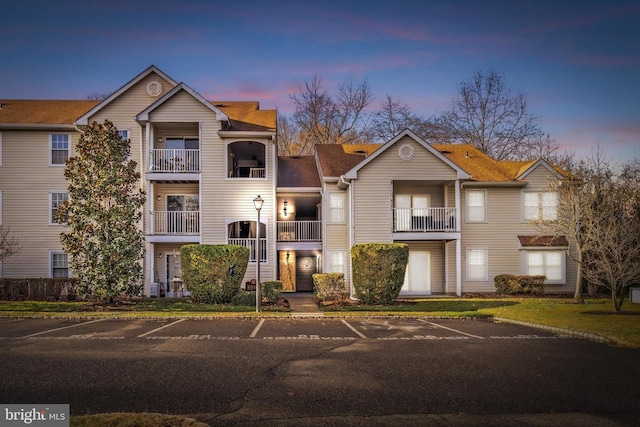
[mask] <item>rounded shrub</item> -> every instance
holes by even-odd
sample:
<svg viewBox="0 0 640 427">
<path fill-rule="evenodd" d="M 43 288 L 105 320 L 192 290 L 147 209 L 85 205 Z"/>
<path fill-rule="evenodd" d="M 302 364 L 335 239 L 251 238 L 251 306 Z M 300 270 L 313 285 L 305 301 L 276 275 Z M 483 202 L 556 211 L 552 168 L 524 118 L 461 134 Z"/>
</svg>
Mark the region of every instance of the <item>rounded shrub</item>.
<svg viewBox="0 0 640 427">
<path fill-rule="evenodd" d="M 196 302 L 219 304 L 226 304 L 232 302 L 241 289 L 241 283 L 246 271 L 249 260 L 249 248 L 235 245 L 202 245 L 194 244 L 182 246 L 181 251 L 181 264 L 185 288 L 190 292 L 192 300 Z"/>
<path fill-rule="evenodd" d="M 405 272 L 408 261 L 409 249 L 408 244 L 398 243 L 370 243 L 368 244 L 357 244 L 352 247 L 351 252 L 353 276 L 352 280 L 356 297 L 364 304 L 390 304 L 398 297 L 404 282 Z"/>
</svg>

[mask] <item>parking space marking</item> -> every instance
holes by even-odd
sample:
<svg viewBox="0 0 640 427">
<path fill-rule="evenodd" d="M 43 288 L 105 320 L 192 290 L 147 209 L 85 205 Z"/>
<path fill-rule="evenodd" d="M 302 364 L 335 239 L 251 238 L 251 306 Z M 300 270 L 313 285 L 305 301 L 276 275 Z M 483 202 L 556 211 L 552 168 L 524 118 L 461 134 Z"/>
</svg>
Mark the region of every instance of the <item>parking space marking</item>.
<svg viewBox="0 0 640 427">
<path fill-rule="evenodd" d="M 152 330 L 147 332 L 137 336 L 139 337 L 137 338 L 141 338 L 161 330 L 181 322 L 186 320 L 188 319 L 184 318 L 176 321 Z"/>
<path fill-rule="evenodd" d="M 343 323 L 357 335 L 361 338 L 365 339 L 368 338 L 354 327 L 347 322 L 346 320 L 342 319 L 341 318 L 342 323 Z"/>
<path fill-rule="evenodd" d="M 250 335 L 249 338 L 255 338 L 260 329 L 264 323 L 265 319 L 261 319 L 257 326 L 254 329 Z"/>
<path fill-rule="evenodd" d="M 105 320 L 107 319 L 96 319 L 98 320 L 94 320 L 86 322 L 66 326 L 48 330 L 28 335 L 23 337 L 24 338 L 29 338 L 57 331 L 76 327 L 93 323 L 100 322 Z"/>
<path fill-rule="evenodd" d="M 427 321 L 423 319 L 417 319 L 420 321 L 436 327 L 444 329 L 460 334 L 470 337 L 480 339 L 484 339 L 484 337 L 479 336 L 471 334 L 458 330 L 444 326 L 431 322 Z"/>
</svg>

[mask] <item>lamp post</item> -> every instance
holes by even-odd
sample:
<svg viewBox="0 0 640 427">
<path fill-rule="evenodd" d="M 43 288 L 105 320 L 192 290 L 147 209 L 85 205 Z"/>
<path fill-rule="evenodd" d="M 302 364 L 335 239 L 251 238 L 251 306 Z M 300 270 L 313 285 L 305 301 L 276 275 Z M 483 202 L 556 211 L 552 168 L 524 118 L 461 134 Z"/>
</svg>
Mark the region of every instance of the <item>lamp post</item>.
<svg viewBox="0 0 640 427">
<path fill-rule="evenodd" d="M 261 285 L 260 284 L 260 260 L 261 256 L 260 243 L 260 212 L 264 202 L 264 201 L 259 195 L 253 199 L 254 206 L 257 212 L 256 240 L 256 302 L 256 312 L 260 312 L 261 299 L 260 292 Z"/>
</svg>

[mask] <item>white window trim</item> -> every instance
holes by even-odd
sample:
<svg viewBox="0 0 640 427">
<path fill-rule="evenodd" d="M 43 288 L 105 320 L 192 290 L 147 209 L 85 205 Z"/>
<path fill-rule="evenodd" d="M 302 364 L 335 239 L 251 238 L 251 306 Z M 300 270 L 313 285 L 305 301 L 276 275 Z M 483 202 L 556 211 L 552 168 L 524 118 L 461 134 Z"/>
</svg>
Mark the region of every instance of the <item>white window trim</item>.
<svg viewBox="0 0 640 427">
<path fill-rule="evenodd" d="M 488 223 L 488 205 L 487 201 L 488 197 L 487 190 L 483 189 L 469 189 L 465 191 L 465 205 L 466 203 L 465 221 L 468 223 Z M 469 193 L 475 193 L 473 192 L 483 193 L 484 211 L 483 215 L 483 219 L 469 219 Z"/>
<path fill-rule="evenodd" d="M 51 191 L 49 192 L 48 203 L 48 209 L 49 225 L 58 226 L 64 226 L 67 224 L 65 223 L 61 223 L 55 222 L 55 221 L 52 214 L 52 210 L 53 194 L 63 193 L 66 194 L 68 199 L 68 191 L 64 190 L 64 191 L 60 190 L 62 191 Z"/>
<path fill-rule="evenodd" d="M 346 274 L 346 262 L 347 264 L 346 255 L 346 251 L 342 250 L 327 250 L 325 258 L 329 261 L 324 263 L 328 267 L 326 273 L 334 272 L 339 273 Z M 342 254 L 342 258 L 341 271 L 335 271 L 332 257 L 335 253 Z"/>
<path fill-rule="evenodd" d="M 554 191 L 532 190 L 523 190 L 521 194 L 521 219 L 523 223 L 527 223 L 533 221 L 540 221 L 544 220 L 543 215 L 544 206 L 543 205 L 543 194 L 548 193 L 558 193 Z M 527 218 L 525 214 L 525 195 L 528 194 L 532 194 L 532 193 L 537 195 L 538 202 L 537 206 L 538 212 L 535 218 Z M 556 218 L 557 214 L 558 204 L 556 204 Z M 545 220 L 547 221 L 554 221 L 552 220 Z"/>
<path fill-rule="evenodd" d="M 67 133 L 58 133 L 54 132 L 49 134 L 48 146 L 49 166 L 52 167 L 66 167 L 65 163 L 60 164 L 56 164 L 52 163 L 52 158 L 53 146 L 52 148 L 53 140 L 53 135 L 67 135 L 68 143 L 67 156 L 67 160 L 70 158 L 72 149 L 72 139 L 71 134 Z"/>
<path fill-rule="evenodd" d="M 53 255 L 56 254 L 66 254 L 66 252 L 65 252 L 61 250 L 49 250 L 48 253 L 48 272 L 49 278 L 53 278 L 54 277 L 53 272 Z M 68 260 L 68 273 L 67 277 L 71 278 L 72 276 L 73 278 L 71 268 L 69 261 L 69 256 L 67 253 Z"/>
<path fill-rule="evenodd" d="M 344 224 L 346 221 L 346 211 L 347 207 L 346 206 L 347 202 L 346 197 L 346 193 L 339 191 L 331 191 L 328 193 L 327 214 L 327 224 Z M 340 220 L 333 220 L 332 215 L 332 209 L 331 202 L 333 195 L 339 195 L 342 199 L 342 214 Z"/>
<path fill-rule="evenodd" d="M 566 255 L 566 250 L 562 249 L 555 248 L 539 247 L 533 247 L 522 250 L 521 259 L 521 270 L 523 275 L 529 275 L 528 254 L 535 252 L 553 252 L 560 253 L 561 257 L 561 264 L 562 278 L 558 280 L 545 280 L 544 284 L 553 285 L 565 285 L 566 283 L 567 272 Z M 544 260 L 544 267 L 546 272 L 546 257 Z"/>
<path fill-rule="evenodd" d="M 489 272 L 489 264 L 488 247 L 467 247 L 465 253 L 465 266 L 466 272 L 465 276 L 467 281 L 475 281 L 479 282 L 488 280 Z M 484 253 L 485 269 L 483 278 L 471 278 L 469 274 L 469 251 L 483 251 Z"/>
</svg>

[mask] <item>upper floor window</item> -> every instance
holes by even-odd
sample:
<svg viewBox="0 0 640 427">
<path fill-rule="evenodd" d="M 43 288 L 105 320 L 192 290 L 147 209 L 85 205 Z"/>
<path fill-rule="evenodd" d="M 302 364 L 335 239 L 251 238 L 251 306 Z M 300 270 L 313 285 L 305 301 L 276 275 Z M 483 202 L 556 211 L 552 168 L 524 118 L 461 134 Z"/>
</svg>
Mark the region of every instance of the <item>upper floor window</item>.
<svg viewBox="0 0 640 427">
<path fill-rule="evenodd" d="M 227 175 L 230 178 L 266 178 L 266 146 L 261 143 L 253 141 L 243 141 L 231 143 L 227 147 L 227 162 L 228 160 Z"/>
<path fill-rule="evenodd" d="M 330 192 L 329 195 L 329 223 L 341 223 L 345 222 L 345 193 L 337 192 Z"/>
<path fill-rule="evenodd" d="M 56 216 L 58 207 L 68 199 L 68 193 L 64 192 L 51 192 L 50 195 L 50 224 L 59 224 L 62 222 L 56 221 Z"/>
<path fill-rule="evenodd" d="M 472 280 L 488 280 L 488 249 L 467 249 L 467 279 Z"/>
<path fill-rule="evenodd" d="M 466 218 L 468 222 L 483 222 L 487 220 L 486 190 L 466 190 L 466 201 L 467 205 Z"/>
<path fill-rule="evenodd" d="M 57 277 L 71 277 L 69 265 L 69 258 L 67 253 L 55 251 L 51 251 L 50 254 L 50 277 L 56 278 Z"/>
<path fill-rule="evenodd" d="M 118 130 L 118 133 L 120 137 L 124 140 L 130 139 L 129 138 L 129 130 Z"/>
<path fill-rule="evenodd" d="M 50 165 L 64 165 L 66 161 L 69 157 L 69 147 L 70 139 L 69 134 L 50 134 Z"/>
<path fill-rule="evenodd" d="M 557 219 L 558 197 L 557 192 L 540 192 L 527 191 L 523 193 L 523 220 L 528 221 L 542 220 L 545 221 L 552 221 Z"/>
</svg>

